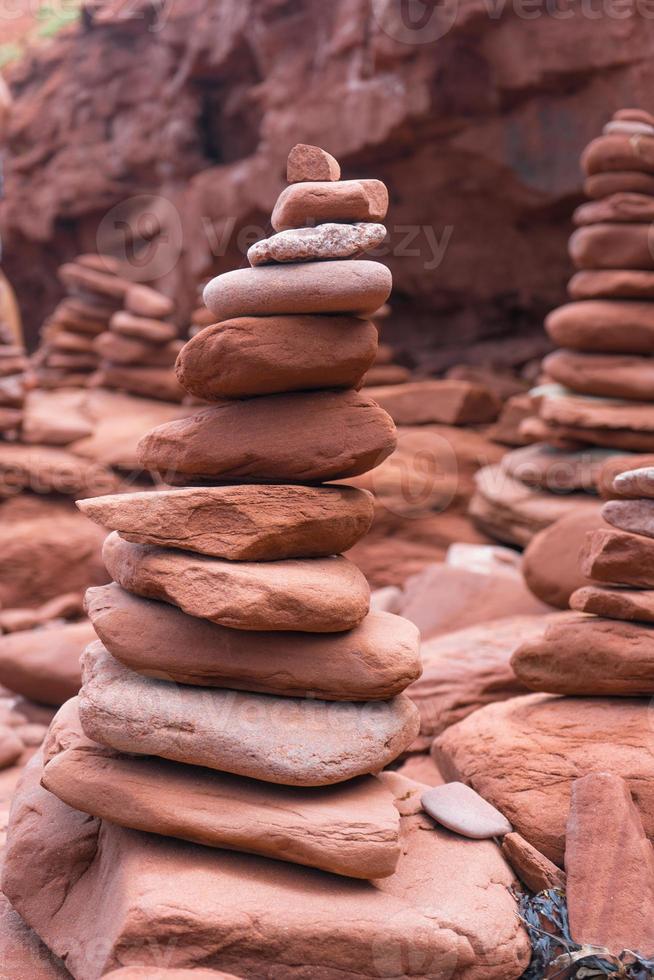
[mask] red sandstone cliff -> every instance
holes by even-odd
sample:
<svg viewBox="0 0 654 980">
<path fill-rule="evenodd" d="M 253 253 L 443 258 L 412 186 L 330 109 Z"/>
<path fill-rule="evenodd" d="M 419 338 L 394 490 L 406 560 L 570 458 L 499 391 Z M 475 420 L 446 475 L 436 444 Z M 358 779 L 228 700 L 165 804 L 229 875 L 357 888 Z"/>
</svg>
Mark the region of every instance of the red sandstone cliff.
<svg viewBox="0 0 654 980">
<path fill-rule="evenodd" d="M 343 161 L 346 177 L 373 171 L 392 188 L 390 264 L 395 275 L 394 330 L 399 341 L 423 362 L 439 367 L 462 359 L 459 349 L 483 340 L 496 350 L 495 338 L 513 335 L 504 357 L 520 362 L 543 349 L 542 314 L 562 299 L 569 266 L 566 254 L 570 210 L 580 197 L 579 152 L 617 107 L 632 103 L 654 110 L 654 19 L 642 5 L 624 19 L 609 4 L 566 5 L 562 15 L 547 14 L 554 4 L 474 0 L 409 6 L 408 13 L 425 15 L 405 26 L 391 16 L 398 0 L 169 0 L 125 0 L 87 8 L 81 25 L 23 61 L 9 76 L 15 99 L 1 221 L 7 270 L 19 292 L 32 336 L 58 296 L 55 266 L 74 254 L 96 248 L 99 224 L 102 247 L 123 247 L 127 226 L 146 239 L 156 228 L 154 212 L 165 228 L 149 249 L 150 268 L 169 292 L 187 289 L 189 281 L 239 264 L 249 242 L 268 228 L 265 219 L 283 182 L 283 166 L 289 146 L 297 141 L 322 143 Z"/>
</svg>

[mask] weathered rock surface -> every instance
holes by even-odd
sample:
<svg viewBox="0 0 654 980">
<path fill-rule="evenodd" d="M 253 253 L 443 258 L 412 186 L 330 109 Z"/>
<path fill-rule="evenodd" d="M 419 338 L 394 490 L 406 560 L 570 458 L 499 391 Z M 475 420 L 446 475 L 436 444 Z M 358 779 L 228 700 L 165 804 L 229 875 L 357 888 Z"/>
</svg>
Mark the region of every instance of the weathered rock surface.
<svg viewBox="0 0 654 980">
<path fill-rule="evenodd" d="M 338 224 L 333 222 L 310 227 L 298 227 L 279 232 L 271 237 L 255 243 L 248 251 L 248 259 L 251 266 L 256 267 L 269 264 L 319 260 L 332 260 L 348 258 L 373 250 L 383 242 L 387 234 L 386 228 L 381 224 L 368 223 Z"/>
<path fill-rule="evenodd" d="M 370 614 L 353 631 L 335 634 L 312 634 L 281 632 L 250 632 L 223 628 L 205 620 L 189 616 L 172 606 L 134 596 L 113 585 L 88 590 L 86 602 L 89 615 L 96 631 L 108 651 L 130 669 L 147 676 L 193 685 L 224 687 L 274 694 L 356 701 L 393 697 L 421 674 L 418 631 L 409 621 L 392 614 L 380 612 Z"/>
<path fill-rule="evenodd" d="M 650 357 L 631 355 L 611 355 L 559 350 L 548 356 L 543 363 L 543 368 L 550 378 L 579 393 L 601 397 L 638 400 L 648 402 L 654 400 L 654 360 Z"/>
<path fill-rule="evenodd" d="M 13 980 L 70 980 L 71 975 L 60 960 L 44 945 L 36 934 L 29 928 L 4 895 L 0 893 L 0 962 L 5 975 Z"/>
<path fill-rule="evenodd" d="M 147 434 L 139 443 L 138 451 L 142 465 L 171 479 L 178 473 L 187 483 L 197 478 L 228 481 L 315 482 L 351 477 L 367 472 L 391 454 L 396 444 L 395 428 L 390 417 L 367 396 L 349 392 L 314 392 L 267 396 L 245 401 L 226 402 L 199 412 L 190 418 L 160 426 Z"/>
<path fill-rule="evenodd" d="M 212 325 L 201 331 L 185 346 L 177 361 L 177 377 L 186 390 L 203 399 L 212 400 L 324 388 L 357 387 L 373 362 L 377 343 L 377 330 L 372 322 L 345 316 L 296 316 L 280 316 L 242 317 Z"/>
<path fill-rule="evenodd" d="M 264 266 L 253 269 L 239 269 L 224 274 L 210 281 L 203 293 L 205 304 L 218 320 L 228 320 L 236 317 L 297 314 L 372 314 L 388 300 L 392 287 L 392 276 L 387 267 L 378 262 L 336 260 L 328 262 L 308 262 L 290 266 L 286 265 Z"/>
<path fill-rule="evenodd" d="M 599 585 L 590 585 L 576 591 L 571 597 L 570 602 L 571 608 L 577 611 L 620 620 L 643 622 L 654 622 L 654 590 L 603 587 Z"/>
<path fill-rule="evenodd" d="M 654 266 L 654 257 L 650 245 L 650 230 L 647 223 L 615 224 L 606 223 L 578 228 L 571 237 L 569 243 L 569 253 L 578 269 L 632 269 L 651 270 Z"/>
<path fill-rule="evenodd" d="M 402 694 L 389 701 L 348 704 L 181 686 L 140 676 L 121 665 L 97 642 L 88 647 L 83 657 L 83 682 L 78 707 L 84 732 L 89 738 L 122 752 L 159 757 L 289 786 L 327 786 L 383 769 L 411 743 L 418 730 L 418 712 L 409 698 Z"/>
<path fill-rule="evenodd" d="M 320 147 L 308 144 L 296 144 L 289 153 L 287 164 L 287 183 L 296 183 L 308 181 L 340 181 L 341 173 L 340 164 L 333 156 Z"/>
<path fill-rule="evenodd" d="M 603 695 L 642 696 L 654 694 L 654 628 L 632 623 L 583 615 L 571 615 L 568 619 L 548 624 L 542 636 L 525 641 L 514 654 L 510 662 L 517 677 L 528 689 L 550 693 L 572 695 Z"/>
<path fill-rule="evenodd" d="M 435 423 L 454 425 L 481 424 L 496 421 L 502 405 L 493 392 L 483 386 L 464 381 L 450 380 L 412 381 L 406 384 L 367 388 L 367 392 L 393 419 L 396 424 L 408 426 Z"/>
<path fill-rule="evenodd" d="M 603 947 L 616 956 L 628 949 L 648 959 L 654 955 L 654 850 L 644 831 L 642 819 L 633 801 L 630 788 L 622 778 L 609 773 L 595 772 L 576 780 L 572 787 L 570 813 L 567 824 L 565 863 L 567 878 L 566 892 L 571 937 L 575 942 Z"/>
<path fill-rule="evenodd" d="M 503 470 L 513 478 L 531 487 L 556 493 L 563 493 L 580 490 L 594 492 L 598 474 L 604 464 L 612 455 L 610 450 L 588 448 L 572 451 L 560 450 L 541 443 L 538 443 L 508 452 L 502 461 Z"/>
<path fill-rule="evenodd" d="M 502 853 L 517 876 L 531 891 L 535 893 L 556 888 L 565 889 L 565 875 L 558 867 L 524 839 L 520 834 L 513 832 L 506 835 L 502 842 Z"/>
<path fill-rule="evenodd" d="M 568 285 L 568 293 L 573 300 L 585 300 L 601 298 L 634 299 L 648 299 L 654 297 L 654 273 L 640 270 L 628 270 L 586 270 L 578 272 L 573 276 Z M 654 181 L 652 181 L 652 189 L 654 192 Z"/>
<path fill-rule="evenodd" d="M 319 559 L 287 560 L 272 562 L 233 562 L 155 546 L 129 543 L 114 532 L 104 542 L 103 559 L 111 577 L 128 591 L 144 597 L 170 602 L 189 614 L 235 629 L 248 630 L 286 630 L 306 632 L 337 632 L 357 626 L 368 612 L 370 591 L 364 576 L 354 564 L 342 556 Z"/>
<path fill-rule="evenodd" d="M 94 382 L 104 387 L 118 389 L 151 399 L 159 399 L 165 402 L 181 402 L 185 394 L 177 379 L 172 367 L 161 367 L 141 365 L 122 365 L 103 362 L 94 375 Z"/>
<path fill-rule="evenodd" d="M 510 833 L 512 829 L 510 824 L 499 811 L 488 803 L 467 785 L 457 782 L 452 782 L 430 789 L 421 795 L 422 808 L 435 820 L 448 829 L 465 837 L 476 839 L 485 839 Z"/>
<path fill-rule="evenodd" d="M 630 192 L 620 192 L 596 201 L 591 201 L 578 207 L 575 211 L 573 217 L 574 222 L 579 225 L 586 225 L 607 222 L 646 222 L 654 220 L 654 201 L 651 195 L 641 194 Z"/>
<path fill-rule="evenodd" d="M 53 625 L 46 629 L 26 630 L 0 637 L 0 683 L 8 689 L 40 703 L 58 706 L 78 693 L 81 681 L 80 658 L 86 646 L 96 638 L 93 627 L 87 620 L 76 624 Z"/>
<path fill-rule="evenodd" d="M 14 906 L 76 974 L 93 980 L 125 964 L 159 965 L 162 945 L 170 935 L 170 886 L 184 897 L 184 921 L 175 944 L 166 947 L 168 968 L 216 968 L 243 976 L 266 975 L 282 966 L 285 976 L 298 980 L 309 971 L 315 976 L 376 977 L 399 972 L 407 952 L 420 957 L 415 980 L 451 975 L 453 969 L 462 980 L 517 980 L 526 967 L 531 953 L 509 890 L 513 878 L 493 841 L 462 841 L 418 815 L 402 819 L 402 854 L 396 875 L 368 884 L 253 856 L 232 853 L 120 828 L 74 811 L 39 786 L 40 770 L 38 759 L 28 769 L 13 810 L 3 885 Z M 106 902 L 107 888 L 123 897 L 118 903 Z M 143 922 L 148 922 L 149 945 L 143 946 Z M 111 939 L 98 947 L 98 933 Z"/>
<path fill-rule="evenodd" d="M 654 537 L 654 500 L 640 499 L 636 500 L 610 500 L 602 507 L 602 516 L 605 521 L 620 530 L 649 537 Z"/>
<path fill-rule="evenodd" d="M 125 827 L 174 837 L 209 846 L 258 854 L 357 878 L 387 877 L 395 871 L 400 855 L 399 816 L 391 794 L 376 778 L 368 777 L 327 788 L 306 790 L 256 781 L 158 759 L 144 759 L 122 756 L 95 743 L 82 734 L 76 698 L 66 704 L 53 721 L 44 749 L 45 766 L 41 784 L 69 806 Z"/>
<path fill-rule="evenodd" d="M 566 698 L 532 694 L 482 708 L 446 731 L 434 742 L 433 753 L 446 778 L 466 782 L 501 811 L 525 839 L 562 868 L 565 845 L 565 832 L 573 780 L 592 772 L 608 772 L 623 777 L 632 789 L 649 838 L 654 838 L 654 732 L 651 725 L 650 699 Z"/>
<path fill-rule="evenodd" d="M 638 457 L 620 457 L 612 471 L 607 471 L 605 475 L 606 496 L 613 496 L 621 498 L 654 498 L 654 456 L 646 457 L 640 456 Z"/>
<path fill-rule="evenodd" d="M 374 179 L 364 179 L 337 182 L 305 182 L 287 187 L 281 194 L 272 213 L 271 222 L 275 230 L 299 228 L 305 225 L 318 225 L 330 222 L 382 222 L 388 210 L 388 191 L 381 181 Z"/>
<path fill-rule="evenodd" d="M 164 322 L 160 320 L 139 316 L 125 310 L 121 310 L 113 315 L 110 324 L 110 329 L 119 335 L 138 340 L 153 343 L 166 344 L 175 339 L 177 335 L 177 329 L 173 324 Z"/>
<path fill-rule="evenodd" d="M 52 493 L 71 496 L 112 492 L 117 489 L 118 481 L 115 475 L 99 462 L 89 461 L 65 449 L 48 446 L 35 446 L 4 442 L 0 446 L 0 497 L 25 490 L 41 494 Z"/>
<path fill-rule="evenodd" d="M 412 746 L 413 750 L 428 750 L 434 737 L 485 705 L 526 693 L 527 687 L 516 677 L 510 662 L 514 652 L 525 640 L 542 635 L 548 620 L 540 616 L 507 617 L 507 618 L 459 630 L 422 644 L 421 653 L 423 668 L 422 676 L 406 691 L 419 708 L 421 723 L 419 740 Z"/>
<path fill-rule="evenodd" d="M 366 534 L 372 522 L 374 511 L 374 499 L 365 491 L 342 486 L 322 487 L 241 485 L 243 486 L 198 487 L 161 491 L 150 491 L 93 498 L 78 502 L 79 509 L 98 524 L 111 530 L 117 530 L 128 541 L 181 549 L 232 560 L 262 561 L 335 555 L 347 550 Z"/>
<path fill-rule="evenodd" d="M 240 980 L 232 974 L 227 974 L 222 971 L 217 971 L 201 969 L 182 969 L 154 968 L 147 966 L 142 967 L 134 966 L 114 970 L 109 974 L 105 974 L 106 980 Z"/>
<path fill-rule="evenodd" d="M 574 511 L 568 515 L 560 518 L 535 536 L 525 550 L 522 567 L 526 583 L 532 593 L 545 603 L 564 610 L 568 608 L 571 595 L 590 581 L 580 568 L 580 556 L 587 534 L 605 526 L 599 501 L 596 507 L 578 513 Z"/>
<path fill-rule="evenodd" d="M 654 588 L 654 544 L 648 539 L 641 536 L 611 529 L 601 529 L 588 534 L 581 555 L 581 565 L 584 575 L 597 582 L 645 588 Z"/>
</svg>

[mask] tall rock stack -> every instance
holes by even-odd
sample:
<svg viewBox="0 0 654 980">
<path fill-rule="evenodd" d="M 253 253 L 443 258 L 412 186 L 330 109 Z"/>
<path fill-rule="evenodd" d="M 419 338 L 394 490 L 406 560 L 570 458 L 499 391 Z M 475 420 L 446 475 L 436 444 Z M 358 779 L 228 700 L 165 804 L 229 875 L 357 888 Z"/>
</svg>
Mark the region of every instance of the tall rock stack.
<svg viewBox="0 0 654 980">
<path fill-rule="evenodd" d="M 626 451 L 647 452 L 654 450 L 654 135 L 654 117 L 638 109 L 617 111 L 600 136 L 588 145 L 580 158 L 585 177 L 584 190 L 591 200 L 578 208 L 573 216 L 577 229 L 570 238 L 569 251 L 577 270 L 568 286 L 571 301 L 552 312 L 545 321 L 548 334 L 559 349 L 545 358 L 542 369 L 550 382 L 532 393 L 539 418 L 529 421 L 529 431 L 539 434 L 540 443 L 509 453 L 498 467 L 481 473 L 473 514 L 484 529 L 514 543 L 527 544 L 535 532 L 584 503 L 589 491 L 593 494 L 596 471 L 609 454 Z M 515 537 L 503 512 L 510 508 L 514 526 L 522 522 L 526 527 Z"/>
<path fill-rule="evenodd" d="M 113 314 L 105 331 L 94 340 L 94 347 L 100 361 L 93 383 L 106 388 L 118 389 L 147 398 L 178 402 L 184 397 L 184 392 L 176 380 L 175 363 L 183 344 L 178 338 L 178 329 L 170 319 L 174 309 L 173 301 L 153 288 L 142 285 L 133 285 L 125 294 L 124 307 Z"/>
<path fill-rule="evenodd" d="M 177 373 L 189 393 L 215 403 L 189 418 L 153 429 L 139 446 L 143 465 L 179 488 L 91 499 L 79 503 L 84 512 L 110 530 L 103 557 L 115 583 L 88 592 L 88 610 L 100 639 L 85 651 L 79 710 L 70 702 L 51 737 L 60 746 L 81 738 L 89 766 L 55 750 L 43 783 L 69 805 L 120 824 L 218 846 L 268 855 L 358 878 L 378 878 L 393 874 L 400 854 L 399 819 L 391 793 L 373 776 L 395 759 L 417 736 L 419 714 L 403 691 L 420 673 L 418 632 L 408 621 L 387 613 L 369 612 L 369 586 L 359 570 L 342 555 L 368 531 L 374 509 L 368 492 L 328 483 L 366 472 L 394 451 L 396 433 L 391 419 L 357 387 L 375 355 L 378 334 L 366 316 L 385 301 L 391 289 L 390 272 L 380 263 L 350 260 L 383 235 L 388 192 L 378 180 L 339 182 L 336 162 L 315 147 L 292 151 L 289 161 L 291 184 L 276 206 L 272 224 L 279 233 L 255 248 L 253 268 L 219 276 L 206 287 L 206 302 L 219 322 L 198 333 L 181 351 Z M 115 778 L 124 789 L 108 795 L 105 788 Z M 101 779 L 98 760 L 111 759 Z M 145 805 L 154 792 L 157 806 Z"/>
</svg>

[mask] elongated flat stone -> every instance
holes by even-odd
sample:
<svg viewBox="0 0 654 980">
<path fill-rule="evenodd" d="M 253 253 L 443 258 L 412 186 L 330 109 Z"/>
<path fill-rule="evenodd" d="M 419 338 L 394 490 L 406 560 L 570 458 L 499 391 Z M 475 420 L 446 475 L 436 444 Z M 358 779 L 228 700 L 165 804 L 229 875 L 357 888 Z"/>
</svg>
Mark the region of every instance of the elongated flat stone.
<svg viewBox="0 0 654 980">
<path fill-rule="evenodd" d="M 513 655 L 511 663 L 517 678 L 531 690 L 570 695 L 644 696 L 654 694 L 654 628 L 643 625 L 579 614 L 548 625 L 543 636 L 526 641 Z"/>
<path fill-rule="evenodd" d="M 332 787 L 304 789 L 271 784 L 156 758 L 143 759 L 121 755 L 86 738 L 81 728 L 76 697 L 65 705 L 52 722 L 44 747 L 45 767 L 41 784 L 69 806 L 125 827 L 187 840 L 195 843 L 276 858 L 355 878 L 387 877 L 395 871 L 400 855 L 399 815 L 390 792 L 375 777 L 367 776 Z"/>
<path fill-rule="evenodd" d="M 556 345 L 582 351 L 635 354 L 649 354 L 654 352 L 654 308 L 652 303 L 603 300 L 589 300 L 566 304 L 553 311 L 546 319 L 545 326 L 550 337 Z"/>
<path fill-rule="evenodd" d="M 573 219 L 577 225 L 587 225 L 605 222 L 651 222 L 654 218 L 654 199 L 651 195 L 623 192 L 611 195 L 601 200 L 586 203 L 577 208 L 574 214 Z"/>
<path fill-rule="evenodd" d="M 543 369 L 549 377 L 573 391 L 584 394 L 596 396 L 650 402 L 654 401 L 654 358 L 645 356 L 585 353 L 567 350 L 558 350 L 546 357 L 543 363 Z"/>
<path fill-rule="evenodd" d="M 584 150 L 581 157 L 582 168 L 586 174 L 604 173 L 608 171 L 636 171 L 650 174 L 654 173 L 654 137 L 650 135 L 635 136 L 624 133 L 613 133 L 596 137 Z"/>
<path fill-rule="evenodd" d="M 576 780 L 572 786 L 570 812 L 567 824 L 565 863 L 567 877 L 566 888 L 571 938 L 580 945 L 589 944 L 607 949 L 615 956 L 628 949 L 648 958 L 654 956 L 654 851 L 643 827 L 643 822 L 625 780 L 609 772 L 594 772 Z"/>
<path fill-rule="evenodd" d="M 104 541 L 103 560 L 112 578 L 129 591 L 147 598 L 161 599 L 178 606 L 186 613 L 235 629 L 259 631 L 339 632 L 357 626 L 368 612 L 370 591 L 364 576 L 354 564 L 344 557 L 268 562 L 233 562 L 155 546 L 129 543 L 114 532 Z"/>
<path fill-rule="evenodd" d="M 652 270 L 654 266 L 654 252 L 651 246 L 651 231 L 648 223 L 603 223 L 580 227 L 574 232 L 569 241 L 569 254 L 578 269 L 607 269 L 620 268 L 642 270 Z"/>
<path fill-rule="evenodd" d="M 193 416 L 157 427 L 141 439 L 137 452 L 143 466 L 162 475 L 167 482 L 190 482 L 194 480 L 267 482 L 320 482 L 360 475 L 378 466 L 396 447 L 396 432 L 392 420 L 371 398 L 356 392 L 325 392 L 265 396 L 251 400 L 225 402 L 202 411 Z"/>
<path fill-rule="evenodd" d="M 579 589 L 573 593 L 570 599 L 570 606 L 574 610 L 623 621 L 631 621 L 647 623 L 654 623 L 654 590 L 641 589 L 613 588 L 608 586 L 590 585 Z"/>
<path fill-rule="evenodd" d="M 374 500 L 370 493 L 350 487 L 306 487 L 293 485 L 197 487 L 163 491 L 150 491 L 90 498 L 76 503 L 80 510 L 99 525 L 118 531 L 127 541 L 182 549 L 210 556 L 235 560 L 269 561 L 290 558 L 326 557 L 347 551 L 368 532 L 374 515 Z"/>
<path fill-rule="evenodd" d="M 282 191 L 273 211 L 271 221 L 273 228 L 277 231 L 309 225 L 318 225 L 328 222 L 382 222 L 386 216 L 389 201 L 387 188 L 381 181 L 374 179 L 344 181 L 306 182 L 293 184 Z"/>
<path fill-rule="evenodd" d="M 451 782 L 430 789 L 423 793 L 421 800 L 422 806 L 431 817 L 446 828 L 465 837 L 476 839 L 483 839 L 505 835 L 512 831 L 511 823 L 499 811 L 468 786 L 459 782 Z"/>
<path fill-rule="evenodd" d="M 312 227 L 290 228 L 252 245 L 248 251 L 248 259 L 252 267 L 270 264 L 342 259 L 353 257 L 372 250 L 384 242 L 387 232 L 383 224 L 362 222 L 351 224 L 342 224 L 329 222 Z"/>
<path fill-rule="evenodd" d="M 616 474 L 613 483 L 613 489 L 620 497 L 629 497 L 654 499 L 654 466 L 648 465 L 642 465 L 644 461 L 641 456 L 633 458 L 634 468 L 630 469 L 622 464 L 622 471 Z M 630 461 L 623 459 L 623 464 Z"/>
<path fill-rule="evenodd" d="M 373 323 L 356 317 L 320 315 L 242 317 L 212 325 L 201 331 L 185 346 L 177 361 L 177 375 L 181 385 L 195 396 L 211 401 L 223 398 L 232 398 L 325 388 L 357 388 L 374 361 L 379 333 Z"/>
<path fill-rule="evenodd" d="M 387 301 L 392 289 L 392 276 L 388 268 L 380 263 L 367 260 L 350 261 L 342 260 L 327 262 L 309 262 L 290 265 L 277 265 L 231 271 L 211 280 L 204 290 L 204 302 L 219 321 L 237 317 L 297 314 L 372 314 Z"/>
<path fill-rule="evenodd" d="M 654 538 L 654 500 L 610 500 L 602 507 L 602 516 L 608 523 L 617 528 L 628 532 Z"/>
<path fill-rule="evenodd" d="M 167 344 L 175 339 L 177 335 L 177 330 L 174 324 L 147 317 L 142 317 L 135 314 L 121 310 L 113 315 L 110 324 L 110 329 L 120 335 L 142 341 L 154 343 Z"/>
<path fill-rule="evenodd" d="M 129 668 L 146 676 L 198 686 L 221 687 L 272 694 L 346 701 L 386 699 L 398 694 L 421 675 L 419 631 L 410 621 L 390 613 L 372 611 L 354 630 L 333 634 L 286 632 L 250 632 L 222 627 L 203 619 L 189 616 L 173 606 L 131 595 L 115 584 L 86 591 L 86 606 L 95 630 L 109 652 Z"/>
<path fill-rule="evenodd" d="M 379 772 L 405 750 L 418 733 L 419 721 L 417 709 L 406 695 L 375 703 L 340 703 L 183 686 L 140 676 L 121 665 L 97 642 L 88 647 L 82 659 L 83 682 L 79 702 L 81 724 L 87 737 L 122 752 L 159 757 L 288 786 L 316 786 L 336 784 L 361 775 Z"/>
<path fill-rule="evenodd" d="M 306 144 L 296 144 L 289 153 L 287 164 L 287 183 L 296 183 L 308 181 L 340 181 L 341 169 L 337 160 L 325 150 L 317 146 Z"/>
<path fill-rule="evenodd" d="M 568 292 L 573 300 L 584 300 L 602 298 L 647 299 L 654 297 L 654 272 L 638 270 L 585 270 L 578 272 L 573 276 L 568 285 Z"/>
<path fill-rule="evenodd" d="M 600 529 L 589 534 L 581 554 L 582 571 L 587 577 L 602 583 L 632 586 L 643 588 L 654 588 L 654 542 L 644 537 L 612 529 L 604 530 Z"/>
</svg>

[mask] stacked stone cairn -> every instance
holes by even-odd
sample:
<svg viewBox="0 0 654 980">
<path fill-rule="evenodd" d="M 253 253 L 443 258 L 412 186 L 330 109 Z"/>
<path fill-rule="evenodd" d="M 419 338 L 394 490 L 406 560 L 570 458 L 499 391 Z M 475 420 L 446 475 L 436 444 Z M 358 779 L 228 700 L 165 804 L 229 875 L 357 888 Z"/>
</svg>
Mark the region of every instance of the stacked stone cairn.
<svg viewBox="0 0 654 980">
<path fill-rule="evenodd" d="M 341 554 L 366 534 L 373 516 L 373 499 L 366 491 L 330 482 L 362 474 L 390 455 L 396 443 L 392 419 L 358 388 L 376 353 L 377 331 L 368 318 L 390 294 L 391 275 L 381 263 L 353 259 L 382 239 L 388 200 L 385 185 L 375 180 L 340 181 L 338 162 L 317 147 L 298 146 L 288 157 L 289 187 L 281 194 L 271 221 L 277 233 L 251 250 L 252 267 L 220 276 L 207 285 L 205 299 L 217 322 L 201 330 L 181 351 L 176 369 L 186 391 L 213 404 L 191 417 L 155 428 L 140 443 L 142 465 L 163 478 L 172 488 L 81 501 L 83 512 L 110 530 L 103 556 L 114 583 L 87 592 L 87 608 L 99 638 L 84 654 L 81 695 L 63 707 L 50 732 L 42 784 L 71 807 L 118 824 L 218 847 L 265 855 L 363 880 L 392 876 L 400 855 L 399 816 L 389 789 L 375 777 L 412 743 L 420 727 L 417 710 L 403 690 L 421 673 L 417 629 L 391 613 L 369 611 L 369 586 L 360 571 Z"/>
<path fill-rule="evenodd" d="M 536 531 L 569 512 L 595 489 L 596 473 L 609 455 L 623 451 L 644 452 L 654 451 L 654 170 L 654 117 L 638 108 L 617 111 L 600 136 L 585 148 L 581 160 L 588 200 L 574 212 L 575 229 L 568 250 L 577 269 L 568 286 L 571 301 L 552 312 L 546 320 L 546 330 L 558 349 L 543 361 L 544 384 L 531 393 L 537 416 L 522 423 L 534 444 L 507 454 L 500 466 L 481 471 L 473 513 L 481 526 L 492 533 L 507 522 L 501 513 L 510 501 L 514 524 L 525 521 L 525 535 L 504 534 L 503 539 L 525 545 Z"/>
<path fill-rule="evenodd" d="M 574 592 L 569 603 L 574 613 L 548 625 L 542 637 L 522 644 L 511 660 L 517 678 L 532 691 L 575 697 L 579 719 L 587 718 L 590 708 L 604 706 L 607 728 L 613 732 L 615 744 L 623 746 L 627 765 L 603 757 L 589 731 L 587 761 L 590 771 L 573 783 L 565 846 L 568 908 L 571 934 L 575 942 L 606 948 L 616 956 L 626 950 L 650 960 L 654 955 L 654 854 L 648 806 L 640 788 L 649 785 L 642 758 L 636 758 L 637 752 L 649 753 L 651 698 L 654 694 L 654 468 L 649 466 L 619 473 L 613 480 L 610 499 L 601 510 L 606 525 L 588 533 L 580 557 L 581 571 L 590 583 Z M 631 739 L 621 728 L 621 721 L 630 711 L 635 719 L 642 713 Z M 565 780 L 575 768 L 574 753 L 560 755 L 565 761 L 560 778 Z"/>
<path fill-rule="evenodd" d="M 0 438 L 15 438 L 19 432 L 22 420 L 22 412 L 26 391 L 26 371 L 28 364 L 26 353 L 23 347 L 17 344 L 8 327 L 0 322 Z"/>
<path fill-rule="evenodd" d="M 176 380 L 175 363 L 184 343 L 178 339 L 178 329 L 170 319 L 174 311 L 174 303 L 160 292 L 148 286 L 132 286 L 124 295 L 124 307 L 113 314 L 105 331 L 95 339 L 94 346 L 100 361 L 92 383 L 106 388 L 121 390 L 144 397 L 166 401 L 179 402 L 184 398 L 184 392 Z"/>
<path fill-rule="evenodd" d="M 68 294 L 59 304 L 43 327 L 40 346 L 32 360 L 32 367 L 38 387 L 52 389 L 67 387 L 85 387 L 99 364 L 94 342 L 96 337 L 106 330 L 113 314 L 119 309 L 128 284 L 120 275 L 120 264 L 110 256 L 94 254 L 84 254 L 59 268 L 59 277 Z"/>
</svg>

